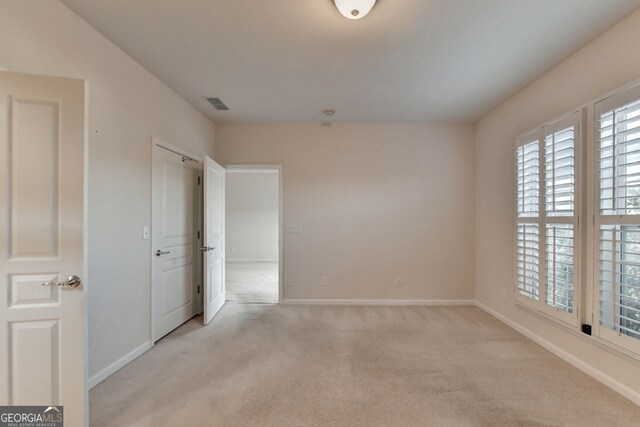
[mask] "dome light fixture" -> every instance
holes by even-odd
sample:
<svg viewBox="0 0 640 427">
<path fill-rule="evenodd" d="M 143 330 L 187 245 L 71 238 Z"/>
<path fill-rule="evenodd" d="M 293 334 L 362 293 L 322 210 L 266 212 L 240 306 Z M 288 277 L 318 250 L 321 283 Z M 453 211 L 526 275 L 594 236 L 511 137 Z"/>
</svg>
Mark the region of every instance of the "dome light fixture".
<svg viewBox="0 0 640 427">
<path fill-rule="evenodd" d="M 369 13 L 376 3 L 377 0 L 333 0 L 334 4 L 342 15 L 347 18 L 353 20 L 361 19 Z"/>
</svg>

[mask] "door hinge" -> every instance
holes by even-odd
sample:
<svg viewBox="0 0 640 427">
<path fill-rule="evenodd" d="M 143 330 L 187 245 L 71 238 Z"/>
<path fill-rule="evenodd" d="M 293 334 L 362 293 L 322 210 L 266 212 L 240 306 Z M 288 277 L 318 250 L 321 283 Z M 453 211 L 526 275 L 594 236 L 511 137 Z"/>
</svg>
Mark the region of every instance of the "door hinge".
<svg viewBox="0 0 640 427">
<path fill-rule="evenodd" d="M 200 237 L 200 231 L 197 231 L 197 238 L 199 241 Z"/>
<path fill-rule="evenodd" d="M 198 285 L 197 288 L 197 293 L 200 294 L 200 285 Z"/>
<path fill-rule="evenodd" d="M 200 185 L 201 181 L 201 177 L 198 176 L 197 179 L 197 184 Z"/>
</svg>

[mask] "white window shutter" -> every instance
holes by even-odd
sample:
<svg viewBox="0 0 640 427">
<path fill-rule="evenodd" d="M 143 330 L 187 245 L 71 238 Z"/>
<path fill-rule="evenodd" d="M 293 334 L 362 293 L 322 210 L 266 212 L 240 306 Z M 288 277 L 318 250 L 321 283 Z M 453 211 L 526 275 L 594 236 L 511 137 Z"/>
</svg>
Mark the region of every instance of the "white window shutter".
<svg viewBox="0 0 640 427">
<path fill-rule="evenodd" d="M 577 208 L 577 137 L 581 114 L 577 111 L 544 125 L 518 138 L 516 150 L 517 202 L 517 281 L 516 297 L 527 306 L 573 325 L 578 325 L 574 305 L 577 276 L 578 224 L 576 212 Z"/>
<path fill-rule="evenodd" d="M 597 266 L 599 287 L 597 294 L 600 335 L 624 347 L 634 346 L 638 347 L 638 343 L 627 345 L 627 339 L 640 340 L 640 90 L 631 88 L 595 104 L 596 118 L 597 180 L 599 229 L 597 235 L 598 241 L 599 262 Z"/>
</svg>

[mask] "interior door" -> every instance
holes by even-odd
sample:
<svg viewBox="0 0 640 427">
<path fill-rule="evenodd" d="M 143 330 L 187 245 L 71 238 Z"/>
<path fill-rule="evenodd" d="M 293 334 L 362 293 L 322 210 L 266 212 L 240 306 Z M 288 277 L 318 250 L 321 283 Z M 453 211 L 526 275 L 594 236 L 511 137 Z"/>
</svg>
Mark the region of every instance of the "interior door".
<svg viewBox="0 0 640 427">
<path fill-rule="evenodd" d="M 152 195 L 152 272 L 153 338 L 155 342 L 194 316 L 198 308 L 197 295 L 194 291 L 197 287 L 194 261 L 197 250 L 197 214 L 194 207 L 198 199 L 197 181 L 199 175 L 200 163 L 187 157 L 155 144 L 153 148 Z"/>
<path fill-rule="evenodd" d="M 82 426 L 85 422 L 86 402 L 84 323 L 84 292 L 81 280 L 85 273 L 85 198 L 85 81 L 79 80 L 0 72 L 0 376 L 0 405 L 63 405 L 65 426 Z"/>
<path fill-rule="evenodd" d="M 201 249 L 204 253 L 204 325 L 208 324 L 225 303 L 225 264 L 224 260 L 225 204 L 225 169 L 210 158 L 206 156 L 204 175 L 204 244 Z"/>
</svg>

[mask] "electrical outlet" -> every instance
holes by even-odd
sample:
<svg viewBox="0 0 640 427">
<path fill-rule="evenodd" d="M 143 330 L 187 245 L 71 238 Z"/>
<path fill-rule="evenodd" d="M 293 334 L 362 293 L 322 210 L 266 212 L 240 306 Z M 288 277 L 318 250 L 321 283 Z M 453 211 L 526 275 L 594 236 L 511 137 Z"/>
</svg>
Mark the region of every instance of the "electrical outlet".
<svg viewBox="0 0 640 427">
<path fill-rule="evenodd" d="M 401 276 L 397 276 L 395 279 L 396 286 L 401 287 L 403 283 L 402 278 Z"/>
<path fill-rule="evenodd" d="M 326 276 L 322 276 L 321 279 L 321 286 L 327 286 L 328 284 L 328 277 Z"/>
</svg>

